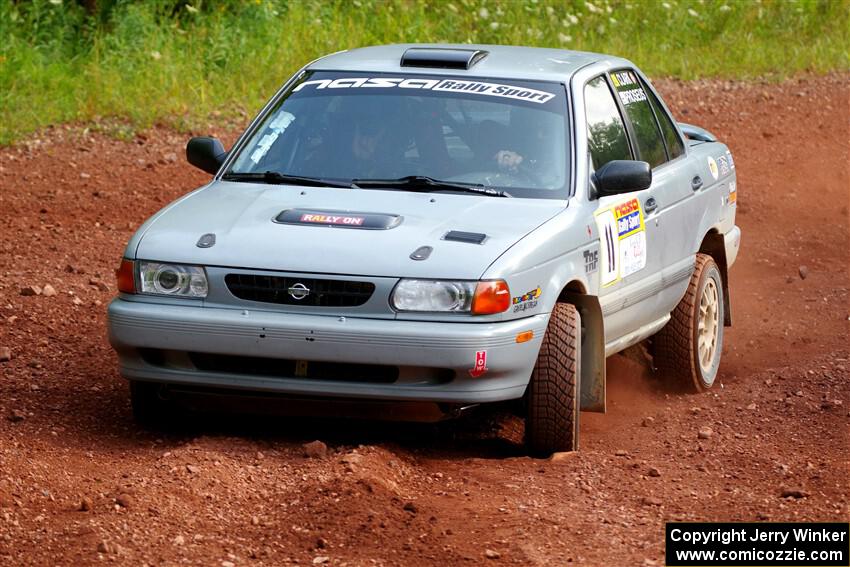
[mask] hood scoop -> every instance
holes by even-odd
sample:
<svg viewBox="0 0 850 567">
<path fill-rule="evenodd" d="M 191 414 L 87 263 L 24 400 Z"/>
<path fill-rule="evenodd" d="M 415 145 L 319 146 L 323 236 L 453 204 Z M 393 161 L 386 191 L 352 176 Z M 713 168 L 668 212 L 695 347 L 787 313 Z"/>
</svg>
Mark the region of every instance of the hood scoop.
<svg viewBox="0 0 850 567">
<path fill-rule="evenodd" d="M 280 224 L 287 224 L 343 228 L 377 230 L 385 230 L 394 228 L 401 224 L 403 217 L 391 214 L 325 210 L 301 209 L 287 209 L 278 214 L 273 220 Z"/>
<path fill-rule="evenodd" d="M 448 232 L 443 236 L 442 240 L 449 241 L 453 241 L 480 245 L 487 239 L 487 235 L 482 233 L 466 232 L 453 230 Z"/>
</svg>

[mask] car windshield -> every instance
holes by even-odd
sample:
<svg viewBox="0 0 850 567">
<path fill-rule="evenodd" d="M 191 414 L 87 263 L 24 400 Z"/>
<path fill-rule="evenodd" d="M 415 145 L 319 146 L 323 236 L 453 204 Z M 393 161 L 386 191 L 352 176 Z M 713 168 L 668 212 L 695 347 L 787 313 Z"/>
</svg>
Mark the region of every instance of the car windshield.
<svg viewBox="0 0 850 567">
<path fill-rule="evenodd" d="M 563 199 L 567 197 L 568 151 L 567 105 L 564 85 L 556 83 L 396 74 L 392 75 L 333 72 L 308 72 L 278 100 L 240 150 L 226 176 L 232 180 L 269 179 L 268 172 L 281 175 L 348 183 L 362 183 L 365 188 L 393 189 L 395 184 L 374 182 L 400 180 L 398 190 L 412 190 L 411 179 L 428 178 L 433 190 L 453 191 L 449 184 L 499 189 L 514 197 Z"/>
</svg>

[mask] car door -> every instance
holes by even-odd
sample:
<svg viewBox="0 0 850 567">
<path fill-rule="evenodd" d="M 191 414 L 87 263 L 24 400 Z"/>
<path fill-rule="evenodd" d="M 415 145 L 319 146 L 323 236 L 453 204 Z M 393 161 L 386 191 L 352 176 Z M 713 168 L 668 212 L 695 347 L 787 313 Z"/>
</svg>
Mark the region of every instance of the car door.
<svg viewBox="0 0 850 567">
<path fill-rule="evenodd" d="M 651 280 L 660 266 L 660 258 L 655 252 L 654 236 L 648 225 L 644 205 L 651 195 L 651 189 L 612 196 L 601 196 L 596 200 L 594 214 L 599 240 L 599 296 L 605 322 L 606 344 L 615 351 L 618 343 L 638 331 L 654 316 L 641 305 L 648 299 L 643 291 L 652 287 Z M 590 80 L 584 86 L 584 97 L 589 156 L 592 171 L 610 161 L 637 159 L 638 151 L 623 115 L 622 106 L 617 100 L 613 84 L 607 72 Z"/>
</svg>

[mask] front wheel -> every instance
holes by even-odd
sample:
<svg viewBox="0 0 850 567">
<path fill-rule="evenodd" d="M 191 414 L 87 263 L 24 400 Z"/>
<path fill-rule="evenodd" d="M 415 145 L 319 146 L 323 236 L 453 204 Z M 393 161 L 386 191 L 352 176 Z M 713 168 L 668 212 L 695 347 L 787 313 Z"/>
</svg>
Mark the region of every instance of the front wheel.
<svg viewBox="0 0 850 567">
<path fill-rule="evenodd" d="M 714 385 L 720 362 L 723 339 L 724 303 L 722 277 L 716 263 L 709 255 L 697 254 L 695 267 L 686 294 L 671 314 L 671 320 L 652 338 L 655 367 L 670 384 L 694 393 L 706 391 Z"/>
<path fill-rule="evenodd" d="M 527 412 L 525 428 L 526 445 L 532 454 L 548 455 L 554 452 L 578 450 L 579 398 L 579 389 L 581 332 L 580 317 L 575 306 L 558 302 L 553 309 L 527 391 Z"/>
</svg>

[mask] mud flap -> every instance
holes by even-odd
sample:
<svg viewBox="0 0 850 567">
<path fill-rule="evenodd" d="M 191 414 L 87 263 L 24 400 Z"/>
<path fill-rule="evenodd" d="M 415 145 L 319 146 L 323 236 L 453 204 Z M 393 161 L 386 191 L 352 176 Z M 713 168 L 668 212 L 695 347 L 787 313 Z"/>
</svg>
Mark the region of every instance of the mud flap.
<svg viewBox="0 0 850 567">
<path fill-rule="evenodd" d="M 606 409 L 606 376 L 604 327 L 601 308 L 597 297 L 575 293 L 566 292 L 562 294 L 563 300 L 574 305 L 579 312 L 581 323 L 580 385 L 580 410 L 604 413 Z"/>
</svg>

